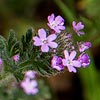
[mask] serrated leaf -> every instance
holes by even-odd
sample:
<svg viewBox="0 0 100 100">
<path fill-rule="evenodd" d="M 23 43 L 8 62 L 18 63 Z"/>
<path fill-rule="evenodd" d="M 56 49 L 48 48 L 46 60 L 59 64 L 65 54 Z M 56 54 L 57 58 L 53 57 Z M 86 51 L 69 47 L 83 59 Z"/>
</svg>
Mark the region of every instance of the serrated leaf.
<svg viewBox="0 0 100 100">
<path fill-rule="evenodd" d="M 18 66 L 21 68 L 26 66 L 30 66 L 31 65 L 31 61 L 30 60 L 26 60 L 26 61 L 21 62 Z"/>
<path fill-rule="evenodd" d="M 32 29 L 28 29 L 28 31 L 26 33 L 26 43 L 29 43 L 31 41 L 32 37 Z"/>
<path fill-rule="evenodd" d="M 22 35 L 21 41 L 22 43 L 22 52 L 28 51 L 31 50 L 32 46 L 31 47 L 32 43 L 31 45 L 32 41 L 31 43 L 32 37 L 32 29 L 28 29 L 27 33 L 26 31 L 26 36 Z"/>
<path fill-rule="evenodd" d="M 19 53 L 20 44 L 18 40 L 12 47 L 10 52 L 11 56 L 15 55 L 15 54 Z"/>
<path fill-rule="evenodd" d="M 4 49 L 6 46 L 6 39 L 2 36 L 0 34 L 0 51 Z"/>
<path fill-rule="evenodd" d="M 6 42 L 6 39 L 2 36 L 0 34 L 0 40 L 4 40 L 2 41 Z"/>
<path fill-rule="evenodd" d="M 23 34 L 21 38 L 22 46 L 22 52 L 25 51 L 26 51 L 26 47 L 25 36 Z"/>
<path fill-rule="evenodd" d="M 44 69 L 40 67 L 38 67 L 39 73 L 44 76 L 50 76 L 52 74 L 49 73 Z"/>
<path fill-rule="evenodd" d="M 10 32 L 8 40 L 8 50 L 10 53 L 12 46 L 16 43 L 17 39 L 15 37 L 15 35 L 14 31 L 10 31 Z"/>
<path fill-rule="evenodd" d="M 42 76 L 50 76 L 52 72 L 47 70 L 49 70 L 48 67 L 43 62 L 33 61 L 33 67 L 35 67 L 41 76 L 42 75 Z M 34 69 L 34 68 L 33 68 Z"/>
</svg>

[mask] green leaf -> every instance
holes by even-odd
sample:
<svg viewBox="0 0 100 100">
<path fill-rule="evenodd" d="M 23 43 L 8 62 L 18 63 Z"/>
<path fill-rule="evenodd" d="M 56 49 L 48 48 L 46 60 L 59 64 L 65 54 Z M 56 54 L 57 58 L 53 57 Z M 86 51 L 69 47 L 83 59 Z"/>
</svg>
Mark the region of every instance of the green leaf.
<svg viewBox="0 0 100 100">
<path fill-rule="evenodd" d="M 20 43 L 18 40 L 12 47 L 10 53 L 11 51 L 11 56 L 15 55 L 15 54 L 19 53 Z"/>
<path fill-rule="evenodd" d="M 45 76 L 50 76 L 51 74 L 47 72 L 48 71 L 42 68 L 37 66 L 38 68 L 38 72 L 39 70 L 40 75 Z"/>
<path fill-rule="evenodd" d="M 26 47 L 25 36 L 23 34 L 21 38 L 22 46 L 22 52 L 25 51 L 26 51 Z"/>
<path fill-rule="evenodd" d="M 32 39 L 32 29 L 28 29 L 28 31 L 26 33 L 26 43 L 29 43 Z"/>
<path fill-rule="evenodd" d="M 27 60 L 22 62 L 18 65 L 20 68 L 24 68 L 23 67 L 31 65 L 31 61 L 29 60 Z"/>
<path fill-rule="evenodd" d="M 22 45 L 22 51 L 25 51 L 30 50 L 30 46 L 32 38 L 32 29 L 28 29 L 28 31 L 26 33 L 26 38 L 23 34 L 21 39 Z"/>
<path fill-rule="evenodd" d="M 13 30 L 11 30 L 9 34 L 8 41 L 8 50 L 10 51 L 11 48 L 13 44 L 17 41 L 15 37 L 15 34 Z"/>
<path fill-rule="evenodd" d="M 6 46 L 6 39 L 2 36 L 0 34 L 0 51 L 4 49 Z"/>
<path fill-rule="evenodd" d="M 33 64 L 33 69 L 37 70 L 38 71 L 40 75 L 45 76 L 50 76 L 52 74 L 52 70 L 49 68 L 48 67 L 44 62 L 38 61 L 31 61 L 33 62 L 32 66 Z"/>
<path fill-rule="evenodd" d="M 8 47 L 7 45 L 9 54 L 10 57 L 17 53 L 18 53 L 19 49 L 19 43 L 16 38 L 15 36 L 15 32 L 11 30 L 9 35 L 8 42 Z M 15 50 L 15 51 L 14 52 L 14 50 Z"/>
</svg>

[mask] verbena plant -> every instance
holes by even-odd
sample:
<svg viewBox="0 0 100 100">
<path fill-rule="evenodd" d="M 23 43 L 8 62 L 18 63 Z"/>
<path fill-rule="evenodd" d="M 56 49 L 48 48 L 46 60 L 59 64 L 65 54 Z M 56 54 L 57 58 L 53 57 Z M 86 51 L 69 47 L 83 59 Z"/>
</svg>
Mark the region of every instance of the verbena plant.
<svg viewBox="0 0 100 100">
<path fill-rule="evenodd" d="M 76 23 L 74 20 L 72 23 L 72 32 L 68 32 L 65 26 L 64 27 L 64 22 L 65 20 L 59 15 L 55 17 L 55 16 L 56 15 L 52 14 L 48 16 L 48 21 L 47 25 L 50 27 L 48 29 L 44 29 L 44 28 L 39 29 L 37 33 L 33 32 L 33 29 L 28 29 L 28 32 L 27 30 L 26 35 L 22 35 L 21 40 L 17 40 L 16 36 L 15 38 L 15 33 L 12 29 L 10 32 L 8 39 L 6 39 L 2 36 L 0 36 L 0 79 L 2 80 L 6 77 L 8 77 L 8 73 L 10 73 L 14 76 L 17 81 L 18 88 L 22 88 L 26 94 L 30 95 L 34 95 L 38 94 L 39 91 L 38 86 L 36 79 L 37 76 L 46 76 L 48 77 L 52 75 L 58 75 L 56 74 L 63 72 L 66 68 L 69 72 L 73 72 L 76 73 L 78 68 L 85 68 L 90 64 L 90 60 L 89 55 L 85 51 L 91 47 L 91 42 L 80 41 L 80 38 L 78 41 L 78 37 L 76 40 L 76 36 L 79 37 L 86 34 L 83 32 L 84 26 L 81 22 Z"/>
</svg>

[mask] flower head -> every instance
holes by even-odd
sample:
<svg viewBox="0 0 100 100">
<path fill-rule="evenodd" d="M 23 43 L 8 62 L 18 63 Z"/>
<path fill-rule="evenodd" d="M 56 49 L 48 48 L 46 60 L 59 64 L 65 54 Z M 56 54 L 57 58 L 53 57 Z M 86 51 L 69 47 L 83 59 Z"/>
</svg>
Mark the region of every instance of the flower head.
<svg viewBox="0 0 100 100">
<path fill-rule="evenodd" d="M 65 67 L 66 65 L 70 73 L 71 72 L 77 72 L 75 68 L 76 67 L 81 67 L 81 63 L 77 60 L 74 60 L 74 59 L 76 55 L 76 51 L 72 51 L 69 55 L 69 52 L 66 50 L 64 50 L 64 53 L 65 59 L 62 59 L 63 64 Z"/>
<path fill-rule="evenodd" d="M 81 54 L 78 59 L 81 63 L 81 64 L 84 68 L 88 66 L 90 63 L 90 59 L 88 55 L 89 54 Z"/>
<path fill-rule="evenodd" d="M 34 95 L 38 92 L 37 85 L 37 81 L 35 80 L 31 80 L 28 78 L 27 78 L 21 82 L 21 86 L 26 94 L 31 95 L 31 94 Z"/>
<path fill-rule="evenodd" d="M 48 21 L 47 25 L 56 32 L 59 33 L 62 31 L 60 30 L 65 30 L 65 26 L 63 26 L 64 24 L 64 19 L 60 16 L 55 17 L 54 14 L 50 14 L 52 15 L 48 16 Z"/>
<path fill-rule="evenodd" d="M 44 52 L 48 52 L 49 51 L 49 47 L 53 48 L 57 48 L 58 44 L 55 42 L 52 41 L 54 40 L 58 37 L 54 34 L 52 34 L 47 37 L 46 38 L 46 33 L 44 29 L 39 29 L 38 32 L 39 37 L 36 37 L 38 36 L 33 37 L 35 47 L 36 46 L 41 46 L 41 51 Z"/>
<path fill-rule="evenodd" d="M 78 43 L 76 44 L 78 44 L 78 48 L 80 52 L 83 52 L 91 47 L 91 42 L 82 42 L 84 43 L 80 42 Z"/>
<path fill-rule="evenodd" d="M 57 69 L 59 71 L 63 70 L 64 69 L 64 65 L 62 63 L 62 58 L 57 56 L 54 56 L 51 61 L 51 67 Z"/>
<path fill-rule="evenodd" d="M 20 56 L 21 55 L 17 54 L 12 57 L 15 62 L 18 62 L 20 58 Z"/>
<path fill-rule="evenodd" d="M 26 72 L 25 71 L 25 76 L 23 81 L 22 81 L 20 85 L 23 89 L 26 94 L 31 95 L 31 94 L 34 95 L 38 92 L 37 85 L 37 81 L 35 79 L 36 72 L 31 70 L 30 70 Z"/>
<path fill-rule="evenodd" d="M 82 31 L 79 30 L 85 29 L 84 28 L 84 24 L 83 26 L 82 22 L 80 22 L 76 24 L 76 22 L 74 20 L 72 23 L 73 29 L 77 34 L 78 36 L 86 34 Z"/>
</svg>

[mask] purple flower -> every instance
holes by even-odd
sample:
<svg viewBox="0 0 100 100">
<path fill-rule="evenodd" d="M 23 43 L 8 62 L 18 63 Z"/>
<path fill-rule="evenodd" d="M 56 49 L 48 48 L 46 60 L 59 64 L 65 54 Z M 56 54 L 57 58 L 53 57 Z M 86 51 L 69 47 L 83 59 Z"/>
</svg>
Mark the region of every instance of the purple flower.
<svg viewBox="0 0 100 100">
<path fill-rule="evenodd" d="M 21 82 L 21 86 L 26 94 L 31 95 L 31 94 L 34 95 L 38 92 L 37 85 L 37 81 L 35 80 L 31 80 L 28 78 L 27 78 Z"/>
<path fill-rule="evenodd" d="M 3 65 L 3 61 L 0 57 L 0 72 L 2 69 Z"/>
<path fill-rule="evenodd" d="M 60 71 L 64 69 L 64 67 L 62 63 L 62 58 L 57 56 L 54 56 L 51 61 L 51 67 L 59 71 Z"/>
<path fill-rule="evenodd" d="M 88 55 L 89 54 L 81 54 L 78 59 L 81 63 L 81 64 L 84 68 L 88 66 L 90 63 L 90 59 Z"/>
<path fill-rule="evenodd" d="M 72 23 L 73 29 L 77 34 L 78 36 L 86 34 L 83 32 L 79 30 L 85 29 L 84 28 L 84 24 L 83 26 L 82 22 L 80 22 L 76 24 L 76 22 L 74 20 Z"/>
<path fill-rule="evenodd" d="M 28 78 L 35 78 L 36 74 L 36 72 L 31 70 L 30 70 L 26 72 L 25 73 L 25 77 Z"/>
<path fill-rule="evenodd" d="M 47 25 L 56 32 L 59 33 L 62 31 L 60 30 L 65 30 L 65 26 L 63 26 L 64 24 L 64 19 L 60 16 L 55 17 L 54 14 L 50 14 L 52 15 L 48 16 L 48 21 Z"/>
<path fill-rule="evenodd" d="M 74 59 L 76 55 L 76 51 L 72 51 L 69 55 L 69 52 L 66 50 L 64 50 L 65 59 L 62 59 L 63 65 L 68 67 L 69 72 L 77 72 L 75 68 L 76 67 L 81 67 L 81 63 L 77 60 L 74 60 Z"/>
<path fill-rule="evenodd" d="M 17 54 L 12 57 L 15 62 L 18 62 L 20 58 L 19 54 Z"/>
<path fill-rule="evenodd" d="M 78 43 L 76 44 L 78 44 L 78 48 L 80 52 L 83 52 L 91 47 L 91 42 L 82 42 L 84 43 L 80 42 Z"/>
<path fill-rule="evenodd" d="M 41 51 L 44 52 L 48 52 L 49 51 L 49 47 L 53 48 L 57 48 L 58 44 L 55 42 L 52 41 L 54 40 L 58 37 L 54 34 L 52 34 L 47 37 L 46 38 L 46 33 L 44 29 L 39 29 L 38 32 L 39 37 L 36 37 L 38 36 L 33 37 L 35 47 L 36 46 L 41 46 Z"/>
</svg>

